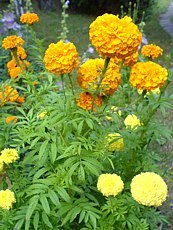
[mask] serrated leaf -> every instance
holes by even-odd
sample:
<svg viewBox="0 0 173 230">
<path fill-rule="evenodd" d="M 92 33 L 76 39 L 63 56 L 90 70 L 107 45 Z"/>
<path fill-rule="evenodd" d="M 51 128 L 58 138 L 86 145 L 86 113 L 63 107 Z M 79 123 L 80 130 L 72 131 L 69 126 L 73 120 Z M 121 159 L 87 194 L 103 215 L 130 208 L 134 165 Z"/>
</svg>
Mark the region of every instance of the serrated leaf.
<svg viewBox="0 0 173 230">
<path fill-rule="evenodd" d="M 64 200 L 69 203 L 71 202 L 71 201 L 70 197 L 66 191 L 63 187 L 59 187 L 57 188 L 56 189 L 56 190 L 63 200 Z"/>
<path fill-rule="evenodd" d="M 34 216 L 33 221 L 34 229 L 37 230 L 38 229 L 39 219 L 39 212 L 37 211 Z"/>
<path fill-rule="evenodd" d="M 42 219 L 45 224 L 50 228 L 53 229 L 53 227 L 50 221 L 49 220 L 49 219 L 46 213 L 44 212 L 42 212 Z"/>
<path fill-rule="evenodd" d="M 60 205 L 59 199 L 56 193 L 54 193 L 56 192 L 52 190 L 48 190 L 48 195 L 51 200 L 53 203 L 53 204 L 57 206 L 58 205 Z"/>
<path fill-rule="evenodd" d="M 49 140 L 45 140 L 42 144 L 39 151 L 39 160 L 40 160 L 47 149 L 46 148 L 49 142 Z"/>
<path fill-rule="evenodd" d="M 31 202 L 28 207 L 28 209 L 26 215 L 26 220 L 29 220 L 33 213 L 38 203 L 39 196 L 37 195 L 31 198 Z"/>
<path fill-rule="evenodd" d="M 54 163 L 56 159 L 57 155 L 57 148 L 56 143 L 52 142 L 54 143 L 51 143 L 51 151 L 49 151 L 49 156 L 52 163 Z"/>
<path fill-rule="evenodd" d="M 24 223 L 24 219 L 20 219 L 16 224 L 14 227 L 14 230 L 18 230 L 22 229 L 23 223 Z"/>
<path fill-rule="evenodd" d="M 33 180 L 35 180 L 39 178 L 41 176 L 46 172 L 49 171 L 45 168 L 41 168 L 41 169 L 37 171 L 33 178 Z"/>
<path fill-rule="evenodd" d="M 50 208 L 47 198 L 44 194 L 41 194 L 40 197 L 40 201 L 44 210 L 46 213 L 46 214 L 50 214 Z"/>
</svg>

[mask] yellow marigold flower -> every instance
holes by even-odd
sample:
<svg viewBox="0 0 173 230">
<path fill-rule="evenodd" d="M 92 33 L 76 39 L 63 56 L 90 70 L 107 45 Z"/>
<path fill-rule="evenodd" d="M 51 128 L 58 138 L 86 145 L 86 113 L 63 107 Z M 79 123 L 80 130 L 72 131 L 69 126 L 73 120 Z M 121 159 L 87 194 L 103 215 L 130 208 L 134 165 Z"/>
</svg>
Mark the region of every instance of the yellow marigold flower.
<svg viewBox="0 0 173 230">
<path fill-rule="evenodd" d="M 5 121 L 6 121 L 6 124 L 9 124 L 11 122 L 16 123 L 17 121 L 17 120 L 16 116 L 8 116 Z"/>
<path fill-rule="evenodd" d="M 27 55 L 24 48 L 22 46 L 18 46 L 17 49 L 17 55 L 19 59 L 26 59 Z M 14 58 L 14 56 L 12 52 L 11 53 L 13 60 Z"/>
<path fill-rule="evenodd" d="M 91 23 L 89 32 L 90 40 L 92 44 L 101 55 L 105 57 L 114 57 L 121 58 L 121 59 L 126 57 L 133 53 L 137 52 L 139 46 L 142 40 L 142 35 L 137 26 L 133 23 L 131 18 L 127 16 L 121 19 L 119 17 L 112 14 L 107 14 L 97 17 L 95 21 Z"/>
<path fill-rule="evenodd" d="M 89 59 L 84 63 L 80 66 L 78 73 L 77 80 L 80 87 L 83 88 L 88 91 L 89 89 L 94 90 L 92 89 L 97 89 L 97 85 L 104 65 L 104 60 L 102 59 L 97 58 L 95 59 Z M 109 64 L 103 79 L 101 83 L 100 89 L 102 90 L 103 94 L 109 95 L 113 94 L 118 87 L 121 81 L 119 69 L 118 65 L 111 61 Z"/>
<path fill-rule="evenodd" d="M 24 44 L 24 40 L 20 37 L 15 35 L 10 35 L 12 36 L 9 36 L 3 39 L 2 43 L 2 47 L 5 49 L 11 49 L 19 47 L 17 46 L 22 46 Z"/>
<path fill-rule="evenodd" d="M 137 62 L 133 67 L 132 65 L 130 76 L 130 82 L 132 86 L 138 89 L 145 90 L 149 91 L 154 90 L 157 88 L 159 88 L 164 85 L 167 78 L 168 73 L 166 69 L 161 66 L 160 65 L 150 61 L 148 62 Z"/>
<path fill-rule="evenodd" d="M 73 43 L 68 42 L 68 43 L 62 42 L 64 41 L 60 41 L 56 43 L 57 44 L 51 43 L 45 53 L 44 60 L 45 65 L 47 70 L 53 73 L 58 75 L 70 73 L 72 70 L 77 68 L 79 63 L 78 52 L 77 54 L 76 48 Z"/>
<path fill-rule="evenodd" d="M 148 57 L 152 59 L 157 58 L 161 56 L 162 56 L 163 52 L 163 49 L 162 48 L 158 46 L 153 44 L 148 44 L 150 45 L 144 45 L 141 50 L 141 54 L 146 57 Z"/>
<path fill-rule="evenodd" d="M 124 184 L 122 180 L 121 181 L 121 177 L 116 174 L 111 174 L 105 173 L 107 174 L 101 174 L 98 179 L 97 186 L 97 188 L 103 195 L 108 197 L 109 196 L 115 196 L 119 194 L 124 188 Z"/>
<path fill-rule="evenodd" d="M 5 149 L 1 151 L 1 155 L 0 156 L 2 161 L 7 164 L 14 162 L 18 159 L 19 155 L 18 157 L 18 153 L 16 149 L 9 148 L 5 148 Z"/>
<path fill-rule="evenodd" d="M 140 204 L 147 206 L 153 206 L 157 207 L 161 205 L 166 199 L 167 195 L 168 192 L 166 183 L 164 181 L 159 175 L 152 172 L 146 172 L 137 175 L 132 179 L 131 186 L 131 193 L 133 198 Z"/>
<path fill-rule="evenodd" d="M 124 147 L 124 142 L 122 136 L 118 133 L 110 133 L 112 134 L 108 134 L 106 138 L 106 140 L 108 143 L 108 150 L 112 152 L 113 151 L 119 151 L 123 149 Z"/>
<path fill-rule="evenodd" d="M 123 65 L 126 66 L 133 66 L 138 60 L 138 52 L 134 52 L 136 53 L 133 53 L 130 55 L 126 57 L 125 57 Z"/>
<path fill-rule="evenodd" d="M 12 208 L 12 204 L 16 202 L 16 200 L 13 192 L 8 189 L 4 190 L 1 190 L 0 193 L 0 208 L 10 210 L 8 209 Z"/>
<path fill-rule="evenodd" d="M 38 120 L 39 119 L 43 119 L 47 113 L 46 111 L 43 112 L 37 115 Z"/>
<path fill-rule="evenodd" d="M 140 121 L 137 117 L 137 116 L 133 114 L 130 114 L 125 118 L 124 123 L 126 127 L 130 127 L 131 129 L 135 129 L 139 126 L 141 126 L 141 122 Z"/>
<path fill-rule="evenodd" d="M 102 98 L 99 96 L 98 96 L 95 98 L 93 98 L 93 97 L 90 93 L 86 92 L 82 93 L 81 93 L 76 100 L 78 106 L 86 110 L 90 110 L 94 109 L 95 110 L 96 108 L 101 106 L 102 104 Z"/>
<path fill-rule="evenodd" d="M 39 18 L 37 14 L 35 13 L 24 13 L 26 14 L 22 14 L 20 18 L 20 22 L 25 24 L 25 23 L 29 25 L 31 25 L 39 21 Z"/>
</svg>

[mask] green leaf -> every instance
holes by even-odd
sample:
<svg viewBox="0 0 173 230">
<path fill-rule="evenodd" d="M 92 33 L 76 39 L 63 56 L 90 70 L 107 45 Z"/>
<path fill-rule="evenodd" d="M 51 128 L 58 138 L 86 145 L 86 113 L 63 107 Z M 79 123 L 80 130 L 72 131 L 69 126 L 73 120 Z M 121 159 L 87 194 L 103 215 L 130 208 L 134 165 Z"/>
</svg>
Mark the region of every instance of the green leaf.
<svg viewBox="0 0 173 230">
<path fill-rule="evenodd" d="M 50 214 L 50 207 L 47 199 L 45 195 L 46 194 L 41 194 L 40 197 L 40 201 L 44 210 L 46 213 L 46 214 Z"/>
<path fill-rule="evenodd" d="M 38 229 L 39 219 L 39 212 L 37 211 L 34 216 L 33 221 L 34 229 L 37 230 Z"/>
<path fill-rule="evenodd" d="M 52 163 L 54 163 L 55 159 L 56 161 L 57 153 L 57 147 L 55 142 L 51 143 L 51 151 L 49 151 L 49 156 Z"/>
<path fill-rule="evenodd" d="M 50 228 L 53 229 L 53 227 L 50 221 L 49 220 L 49 219 L 46 213 L 44 212 L 42 212 L 42 219 L 45 224 Z"/>
<path fill-rule="evenodd" d="M 63 187 L 59 187 L 57 188 L 56 189 L 56 190 L 63 200 L 64 200 L 68 203 L 72 202 L 71 201 L 70 197 L 66 191 Z"/>
<path fill-rule="evenodd" d="M 26 220 L 25 225 L 25 230 L 29 230 L 30 228 L 30 220 Z"/>
<path fill-rule="evenodd" d="M 38 170 L 36 174 L 34 175 L 33 180 L 35 180 L 39 178 L 41 176 L 46 172 L 49 171 L 45 168 L 40 168 L 42 169 Z"/>
<path fill-rule="evenodd" d="M 56 192 L 52 190 L 48 190 L 48 195 L 51 200 L 53 204 L 57 206 L 60 205 L 59 199 L 56 193 L 54 193 Z"/>
<path fill-rule="evenodd" d="M 16 224 L 14 227 L 14 229 L 20 230 L 22 227 L 24 222 L 24 218 L 22 219 L 20 219 Z"/>
<path fill-rule="evenodd" d="M 97 170 L 95 166 L 88 162 L 83 161 L 82 163 L 84 164 L 90 173 L 95 175 L 98 176 L 99 176 L 100 172 L 100 171 Z"/>
<path fill-rule="evenodd" d="M 80 212 L 79 223 L 81 223 L 85 216 L 86 213 L 83 209 L 81 213 Z"/>
<path fill-rule="evenodd" d="M 39 196 L 37 195 L 35 196 L 30 199 L 31 201 L 31 202 L 28 207 L 28 209 L 26 215 L 26 220 L 28 221 L 32 215 L 38 203 Z"/>
<path fill-rule="evenodd" d="M 40 160 L 45 152 L 46 151 L 48 150 L 46 148 L 49 142 L 49 140 L 45 140 L 42 144 L 39 151 L 39 160 Z"/>
<path fill-rule="evenodd" d="M 31 143 L 30 148 L 31 150 L 33 146 L 34 147 L 38 141 L 43 137 L 40 136 L 38 137 L 36 137 Z"/>
</svg>

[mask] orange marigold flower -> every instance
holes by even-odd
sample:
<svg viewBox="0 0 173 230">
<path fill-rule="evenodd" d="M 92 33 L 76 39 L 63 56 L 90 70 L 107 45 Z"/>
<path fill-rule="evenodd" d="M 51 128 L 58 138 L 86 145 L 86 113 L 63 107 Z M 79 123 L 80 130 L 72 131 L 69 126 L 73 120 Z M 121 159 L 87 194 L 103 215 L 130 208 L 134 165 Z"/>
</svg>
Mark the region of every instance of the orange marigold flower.
<svg viewBox="0 0 173 230">
<path fill-rule="evenodd" d="M 16 123 L 17 121 L 17 120 L 16 116 L 8 116 L 5 121 L 6 121 L 6 124 L 10 124 L 8 123 L 12 122 Z"/>
<path fill-rule="evenodd" d="M 26 59 L 27 55 L 24 48 L 22 46 L 18 46 L 17 49 L 17 55 L 19 59 Z M 14 56 L 12 52 L 11 53 L 13 60 L 14 58 Z"/>
<path fill-rule="evenodd" d="M 95 99 L 90 93 L 87 92 L 86 92 L 79 94 L 79 95 L 76 101 L 78 106 L 86 110 L 92 110 L 92 107 L 95 111 L 96 109 L 96 108 L 101 106 L 102 104 L 102 100 L 101 96 L 97 96 Z"/>
<path fill-rule="evenodd" d="M 127 16 L 121 19 L 119 17 L 112 14 L 107 14 L 97 17 L 95 21 L 91 23 L 89 33 L 90 39 L 92 44 L 101 55 L 105 57 L 113 57 L 124 58 L 129 55 L 133 53 L 137 52 L 139 46 L 142 40 L 142 35 L 137 26 L 133 23 L 131 18 Z"/>
<path fill-rule="evenodd" d="M 137 88 L 137 89 L 150 91 L 160 87 L 164 85 L 167 78 L 168 73 L 166 69 L 161 66 L 160 65 L 150 61 L 148 62 L 138 62 L 132 67 L 130 75 L 130 82 L 133 87 Z"/>
<path fill-rule="evenodd" d="M 78 73 L 77 80 L 80 87 L 85 89 L 85 90 L 89 91 L 89 89 L 94 90 L 92 89 L 97 89 L 98 85 L 97 85 L 102 72 L 102 70 L 104 66 L 104 60 L 102 59 L 97 58 L 95 59 L 89 59 L 84 63 L 80 66 Z M 103 94 L 109 95 L 113 94 L 118 87 L 121 80 L 120 76 L 119 67 L 115 63 L 111 61 L 109 64 L 103 79 L 101 83 L 100 89 L 102 90 Z"/>
<path fill-rule="evenodd" d="M 138 52 L 136 52 L 132 54 L 126 57 L 125 57 L 123 65 L 128 66 L 132 66 L 137 62 L 138 58 Z"/>
<path fill-rule="evenodd" d="M 20 69 L 21 65 L 24 70 L 31 64 L 29 62 L 25 60 L 21 61 L 18 62 L 20 63 L 20 68 L 17 64 L 15 60 L 15 59 L 13 59 L 7 63 L 8 72 L 11 78 L 17 78 L 22 71 L 21 67 Z"/>
<path fill-rule="evenodd" d="M 25 23 L 29 25 L 31 25 L 39 21 L 39 18 L 37 14 L 35 13 L 24 13 L 26 14 L 22 14 L 20 18 L 20 22 L 25 24 Z"/>
<path fill-rule="evenodd" d="M 24 40 L 20 37 L 15 35 L 10 35 L 12 36 L 9 36 L 3 39 L 2 43 L 2 47 L 5 49 L 11 49 L 15 48 L 24 44 Z"/>
<path fill-rule="evenodd" d="M 22 103 L 26 102 L 25 101 L 25 98 L 23 96 L 19 96 L 16 101 Z"/>
<path fill-rule="evenodd" d="M 157 58 L 160 56 L 162 56 L 163 52 L 163 49 L 162 48 L 158 46 L 153 44 L 148 44 L 150 45 L 144 45 L 142 48 L 141 52 L 143 56 L 148 57 L 152 59 Z"/>
<path fill-rule="evenodd" d="M 4 105 L 7 102 L 24 102 L 24 98 L 21 96 L 19 96 L 18 91 L 10 86 L 4 86 L 2 91 L 0 91 L 0 105 Z"/>
<path fill-rule="evenodd" d="M 58 75 L 70 73 L 72 70 L 77 68 L 79 63 L 78 52 L 77 54 L 76 48 L 73 43 L 70 42 L 66 43 L 62 41 L 60 41 L 56 43 L 57 44 L 51 43 L 45 53 L 44 60 L 45 65 L 47 70 L 53 73 Z"/>
</svg>

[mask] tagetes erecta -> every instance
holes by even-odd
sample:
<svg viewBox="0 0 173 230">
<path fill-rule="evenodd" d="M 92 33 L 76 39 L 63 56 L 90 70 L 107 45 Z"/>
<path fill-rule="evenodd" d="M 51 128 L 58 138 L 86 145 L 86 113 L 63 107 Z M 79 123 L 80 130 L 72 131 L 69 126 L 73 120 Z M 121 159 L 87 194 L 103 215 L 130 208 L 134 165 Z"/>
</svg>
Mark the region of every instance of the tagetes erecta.
<svg viewBox="0 0 173 230">
<path fill-rule="evenodd" d="M 157 207 L 161 205 L 166 199 L 168 193 L 167 186 L 163 179 L 158 174 L 151 172 L 147 172 L 136 175 L 132 180 L 131 185 L 131 193 L 133 198 L 140 204 L 147 206 L 153 206 Z"/>
<path fill-rule="evenodd" d="M 57 44 L 51 43 L 45 53 L 44 60 L 45 65 L 47 70 L 55 74 L 60 75 L 64 74 L 71 73 L 71 71 L 77 68 L 79 63 L 79 59 L 78 54 L 76 50 L 76 48 L 73 43 L 69 42 L 66 43 L 62 41 L 60 41 L 56 43 Z"/>
<path fill-rule="evenodd" d="M 2 43 L 2 47 L 5 49 L 11 49 L 19 47 L 17 46 L 22 46 L 24 44 L 24 40 L 20 37 L 15 35 L 10 35 L 12 36 L 9 36 L 3 39 Z"/>
<path fill-rule="evenodd" d="M 20 18 L 20 21 L 21 23 L 31 25 L 39 21 L 39 18 L 37 14 L 35 13 L 24 13 L 26 14 L 22 14 Z"/>
<path fill-rule="evenodd" d="M 78 98 L 76 100 L 78 106 L 86 110 L 96 110 L 96 108 L 101 106 L 102 104 L 102 100 L 101 96 L 99 96 L 93 97 L 90 93 L 86 92 L 79 94 Z"/>
<path fill-rule="evenodd" d="M 142 35 L 137 26 L 133 23 L 131 18 L 127 16 L 121 19 L 119 17 L 112 14 L 107 14 L 107 13 L 103 15 L 96 18 L 96 20 L 91 23 L 89 32 L 90 40 L 92 44 L 96 49 L 98 53 L 105 57 L 107 57 L 111 58 L 116 56 L 116 57 L 121 59 L 126 57 L 133 53 L 137 52 L 139 46 L 142 40 Z"/>
</svg>

